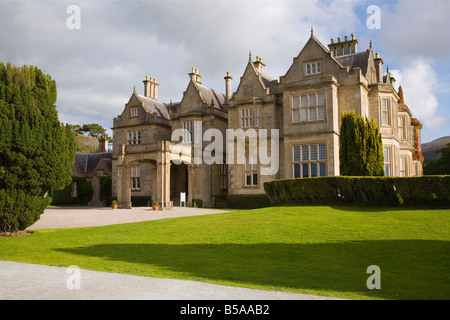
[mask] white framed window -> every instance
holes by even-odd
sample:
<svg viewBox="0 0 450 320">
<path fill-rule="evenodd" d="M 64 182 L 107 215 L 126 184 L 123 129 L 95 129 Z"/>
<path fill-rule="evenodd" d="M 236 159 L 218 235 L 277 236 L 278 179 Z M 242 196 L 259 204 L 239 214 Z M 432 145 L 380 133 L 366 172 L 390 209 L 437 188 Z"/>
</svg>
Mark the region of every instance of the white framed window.
<svg viewBox="0 0 450 320">
<path fill-rule="evenodd" d="M 305 71 L 306 75 L 310 75 L 317 74 L 321 73 L 321 62 L 311 62 L 305 64 Z"/>
<path fill-rule="evenodd" d="M 391 102 L 389 98 L 382 98 L 381 101 L 381 107 L 380 105 L 381 111 L 381 125 L 384 126 L 391 126 Z"/>
<path fill-rule="evenodd" d="M 390 161 L 391 157 L 391 151 L 390 147 L 383 147 L 384 159 L 384 174 L 385 176 L 389 176 L 391 175 L 390 171 L 391 165 Z"/>
<path fill-rule="evenodd" d="M 261 113 L 260 108 L 243 108 L 245 109 L 241 109 L 241 114 L 240 112 L 241 120 L 241 128 L 260 127 L 261 117 Z"/>
<path fill-rule="evenodd" d="M 408 139 L 407 121 L 407 117 L 405 116 L 399 116 L 398 119 L 398 124 L 399 138 L 402 139 Z"/>
<path fill-rule="evenodd" d="M 192 137 L 193 125 L 192 121 L 184 121 L 183 124 L 184 133 L 183 140 L 186 143 L 191 143 L 192 141 Z"/>
<path fill-rule="evenodd" d="M 296 178 L 313 177 L 326 176 L 326 149 L 325 144 L 311 144 L 307 145 L 293 145 L 293 177 Z"/>
<path fill-rule="evenodd" d="M 129 131 L 128 134 L 127 143 L 130 145 L 140 144 L 141 140 L 141 135 L 140 131 Z"/>
<path fill-rule="evenodd" d="M 139 115 L 139 107 L 135 106 L 137 107 L 130 107 L 130 118 L 138 117 Z"/>
<path fill-rule="evenodd" d="M 407 171 L 407 160 L 406 156 L 401 156 L 400 159 L 400 175 L 401 177 L 405 177 L 408 176 Z"/>
<path fill-rule="evenodd" d="M 295 123 L 301 122 L 324 121 L 325 119 L 325 97 L 324 93 L 315 93 L 311 94 L 292 97 L 292 122 Z"/>
<path fill-rule="evenodd" d="M 140 166 L 136 165 L 131 167 L 131 190 L 134 191 L 139 191 L 140 189 Z"/>
<path fill-rule="evenodd" d="M 251 157 L 246 157 L 245 172 L 245 186 L 257 186 L 258 184 L 258 169 L 257 158 L 255 157 L 249 158 Z"/>
</svg>

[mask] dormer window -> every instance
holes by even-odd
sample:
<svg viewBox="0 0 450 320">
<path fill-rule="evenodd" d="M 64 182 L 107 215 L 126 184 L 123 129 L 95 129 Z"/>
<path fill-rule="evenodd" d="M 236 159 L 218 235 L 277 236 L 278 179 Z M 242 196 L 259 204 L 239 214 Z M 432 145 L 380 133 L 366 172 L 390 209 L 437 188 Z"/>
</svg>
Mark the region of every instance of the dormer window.
<svg viewBox="0 0 450 320">
<path fill-rule="evenodd" d="M 306 75 L 310 75 L 317 74 L 321 73 L 321 63 L 319 62 L 310 62 L 312 63 L 308 63 L 305 65 L 306 69 Z"/>
</svg>

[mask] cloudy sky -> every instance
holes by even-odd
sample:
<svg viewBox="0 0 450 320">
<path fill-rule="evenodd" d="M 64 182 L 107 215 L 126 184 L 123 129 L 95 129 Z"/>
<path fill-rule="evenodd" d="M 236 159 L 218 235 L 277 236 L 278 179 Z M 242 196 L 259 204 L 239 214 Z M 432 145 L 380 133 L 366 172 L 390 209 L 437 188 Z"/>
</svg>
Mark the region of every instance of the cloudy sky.
<svg viewBox="0 0 450 320">
<path fill-rule="evenodd" d="M 227 71 L 231 73 L 235 90 L 247 63 L 250 49 L 254 57 L 261 56 L 266 65 L 265 71 L 275 79 L 284 75 L 309 38 L 312 25 L 316 37 L 326 46 L 331 39 L 355 33 L 359 42 L 358 51 L 367 50 L 372 39 L 374 51 L 379 53 L 404 90 L 406 104 L 423 123 L 422 143 L 444 136 L 450 136 L 450 50 L 448 24 L 449 1 L 399 0 L 395 1 L 267 0 L 155 0 L 129 1 L 110 0 L 94 1 L 10 1 L 0 0 L 0 61 L 16 65 L 33 64 L 50 74 L 57 83 L 58 91 L 57 108 L 61 122 L 75 124 L 99 123 L 111 133 L 112 119 L 121 113 L 134 88 L 142 95 L 145 76 L 156 78 L 159 85 L 159 101 L 180 101 L 187 86 L 192 67 L 198 68 L 203 84 L 224 93 L 224 77 Z M 79 15 L 70 9 L 72 4 L 79 8 Z M 371 9 L 374 4 L 380 12 Z"/>
</svg>

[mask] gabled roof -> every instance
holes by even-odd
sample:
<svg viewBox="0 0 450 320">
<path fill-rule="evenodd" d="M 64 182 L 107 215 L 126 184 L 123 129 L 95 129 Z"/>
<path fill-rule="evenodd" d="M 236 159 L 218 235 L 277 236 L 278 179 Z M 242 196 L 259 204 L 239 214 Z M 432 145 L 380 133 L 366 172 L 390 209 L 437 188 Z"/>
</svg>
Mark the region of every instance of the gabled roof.
<svg viewBox="0 0 450 320">
<path fill-rule="evenodd" d="M 259 70 L 254 66 L 253 62 L 251 62 L 258 76 L 260 76 L 261 81 L 261 85 L 262 83 L 264 89 L 269 88 L 270 86 L 270 82 L 274 80 L 276 80 L 265 73 L 260 70 Z"/>
<path fill-rule="evenodd" d="M 112 152 L 85 153 L 77 152 L 75 154 L 74 165 L 78 172 L 84 172 L 82 173 L 92 172 L 97 166 L 100 159 L 103 159 L 108 167 L 111 169 L 112 167 Z"/>
<path fill-rule="evenodd" d="M 335 57 L 335 59 L 339 61 L 343 66 L 348 66 L 350 69 L 359 68 L 361 69 L 363 75 L 366 75 L 368 68 L 369 59 L 370 55 L 370 50 L 366 50 L 366 51 Z"/>
<path fill-rule="evenodd" d="M 197 82 L 193 81 L 192 81 L 196 87 L 198 91 L 203 102 L 208 105 L 212 103 L 215 109 L 224 110 L 223 104 L 225 101 L 225 95 L 215 90 L 205 86 Z"/>
<path fill-rule="evenodd" d="M 158 117 L 169 120 L 169 114 L 167 105 L 164 103 L 144 96 L 137 94 L 134 90 L 134 93 L 140 102 L 141 102 L 144 109 L 147 113 L 155 113 Z"/>
</svg>

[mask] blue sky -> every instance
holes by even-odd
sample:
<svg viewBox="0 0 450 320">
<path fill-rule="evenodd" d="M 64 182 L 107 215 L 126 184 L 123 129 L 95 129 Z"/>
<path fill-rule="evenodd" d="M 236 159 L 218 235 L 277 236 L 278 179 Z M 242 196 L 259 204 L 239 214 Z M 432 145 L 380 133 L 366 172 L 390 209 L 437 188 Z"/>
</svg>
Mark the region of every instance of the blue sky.
<svg viewBox="0 0 450 320">
<path fill-rule="evenodd" d="M 314 35 L 326 46 L 331 39 L 355 33 L 359 42 L 358 51 L 367 50 L 372 39 L 374 51 L 379 53 L 404 90 L 405 101 L 415 116 L 423 123 L 422 143 L 444 136 L 450 136 L 450 67 L 447 16 L 450 11 L 450 1 L 422 1 L 418 0 L 376 1 L 253 0 L 154 0 L 132 1 L 105 0 L 101 1 L 0 1 L 0 61 L 16 64 L 34 64 L 53 76 L 58 86 L 57 107 L 61 121 L 74 124 L 99 123 L 110 131 L 113 118 L 121 113 L 134 88 L 142 94 L 145 76 L 155 77 L 159 85 L 159 99 L 165 102 L 179 101 L 189 81 L 188 74 L 193 66 L 198 68 L 204 84 L 222 92 L 225 86 L 223 78 L 228 70 L 233 78 L 233 88 L 237 87 L 247 62 L 249 52 L 262 57 L 269 75 L 277 79 L 285 73 L 310 36 L 310 27 L 314 27 Z M 80 7 L 80 29 L 68 29 L 67 20 L 72 16 L 66 12 L 70 4 Z M 369 29 L 367 22 L 373 15 L 366 11 L 372 4 L 380 8 L 379 29 Z"/>
</svg>

